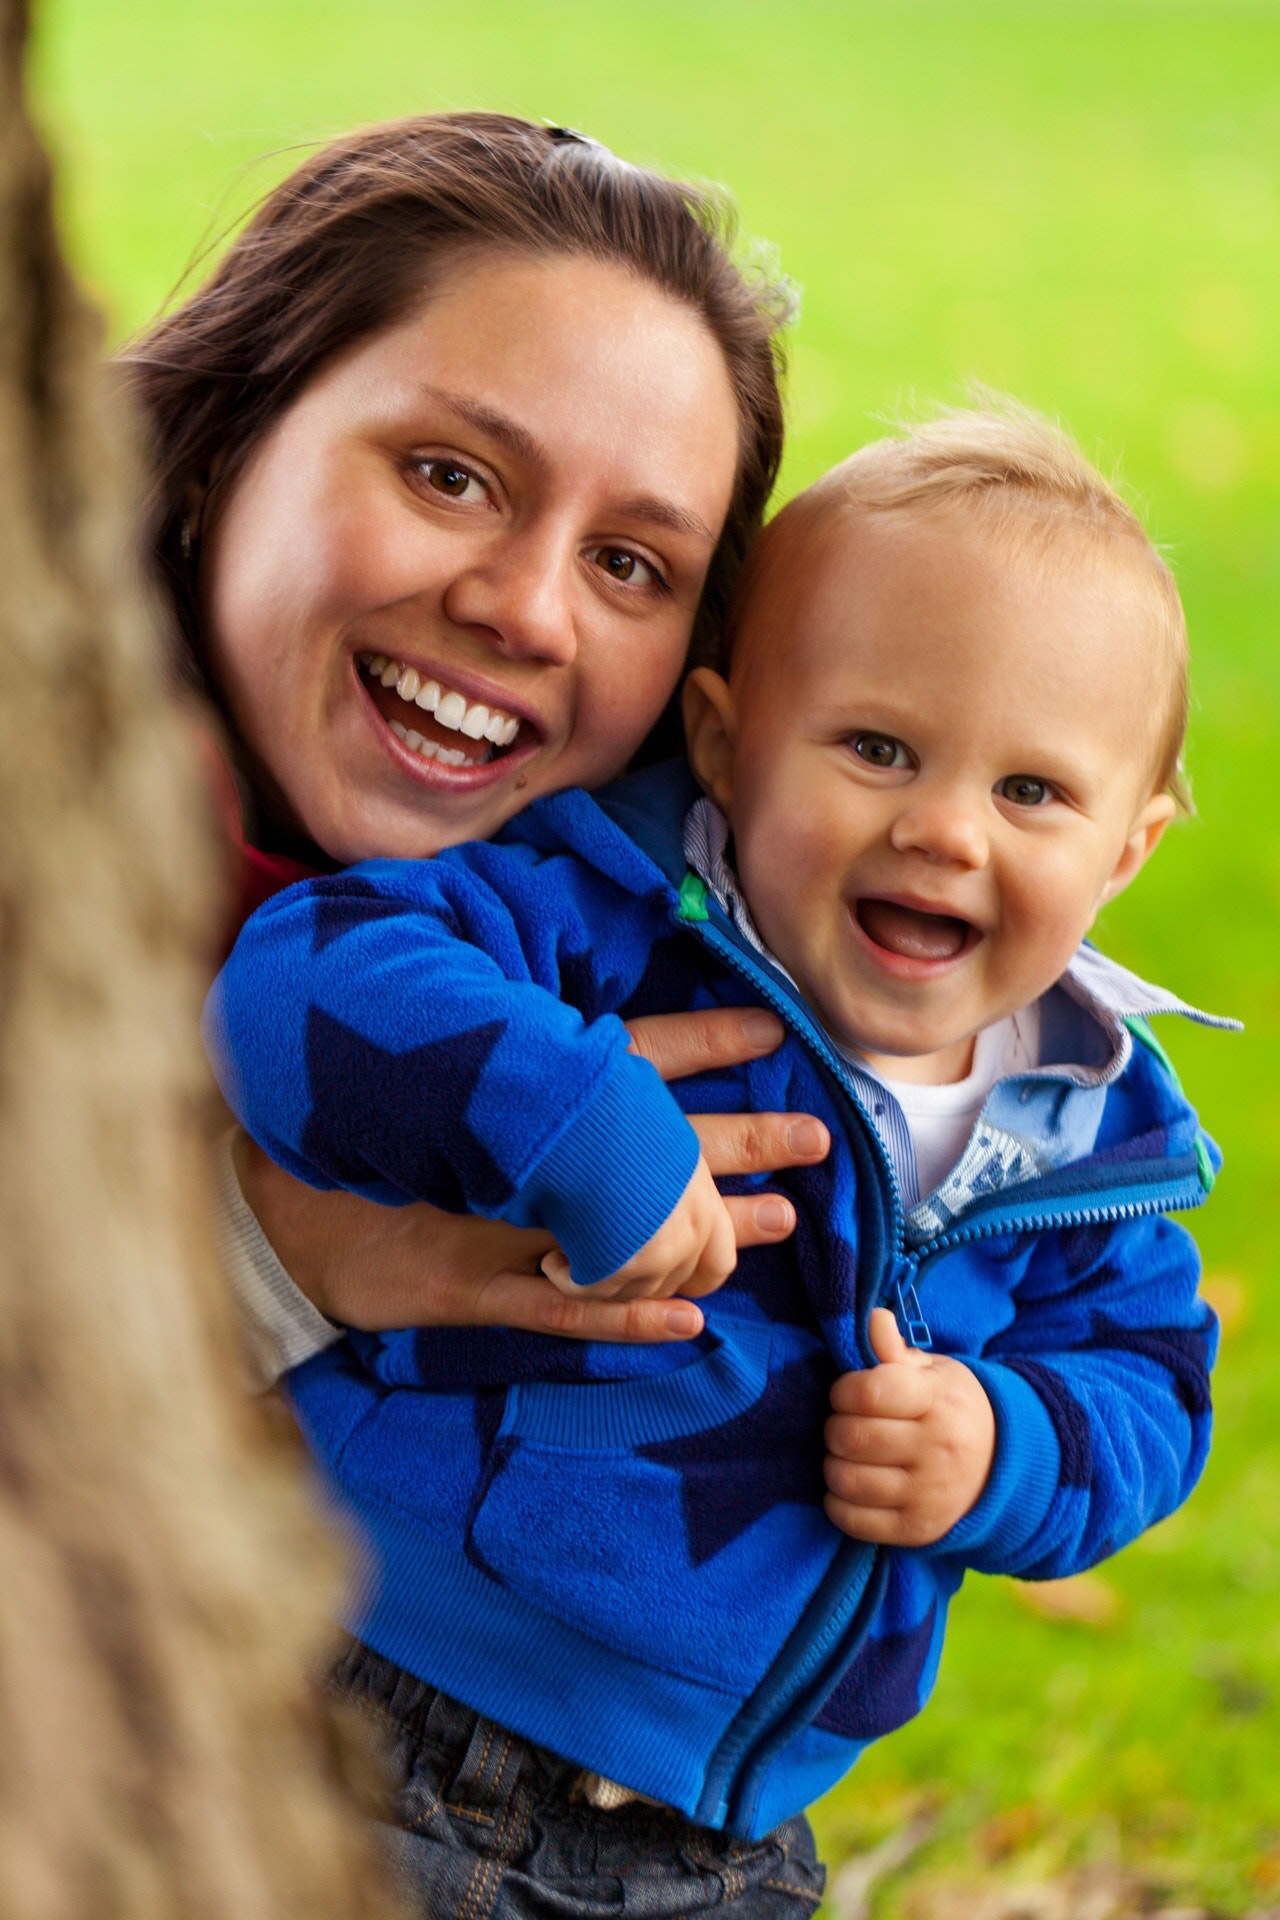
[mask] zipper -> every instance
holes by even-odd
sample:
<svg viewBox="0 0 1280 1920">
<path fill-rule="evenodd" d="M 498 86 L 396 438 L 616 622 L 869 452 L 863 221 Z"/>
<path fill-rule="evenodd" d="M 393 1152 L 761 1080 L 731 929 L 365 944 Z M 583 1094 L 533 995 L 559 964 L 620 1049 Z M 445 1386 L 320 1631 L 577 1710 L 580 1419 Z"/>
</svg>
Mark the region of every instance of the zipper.
<svg viewBox="0 0 1280 1920">
<path fill-rule="evenodd" d="M 765 972 L 755 956 L 749 957 L 719 910 L 708 902 L 698 915 L 682 888 L 679 900 L 670 912 L 673 922 L 699 939 L 763 998 L 834 1078 L 863 1125 L 864 1136 L 883 1177 L 888 1197 L 892 1271 L 914 1276 L 914 1264 L 905 1246 L 904 1210 L 895 1172 L 881 1138 L 867 1115 L 844 1062 L 812 1020 L 802 1000 Z M 866 1317 L 860 1317 L 859 1333 L 866 1357 Z M 877 1304 L 894 1295 L 883 1288 Z"/>
<path fill-rule="evenodd" d="M 932 1338 L 915 1288 L 921 1267 L 962 1245 L 1017 1229 L 1036 1233 L 1099 1221 L 1132 1218 L 1202 1205 L 1213 1179 L 1206 1176 L 1207 1155 L 1199 1138 L 1176 1177 L 1109 1189 L 1101 1184 L 1094 1204 L 1066 1204 L 1031 1215 L 1010 1206 L 993 1206 L 914 1250 L 906 1246 L 904 1210 L 893 1165 L 842 1059 L 811 1018 L 803 1002 L 765 968 L 700 884 L 688 873 L 669 914 L 672 922 L 701 941 L 775 1012 L 831 1076 L 858 1118 L 862 1136 L 882 1175 L 888 1202 L 888 1257 L 882 1283 L 858 1320 L 858 1339 L 865 1359 L 872 1360 L 867 1333 L 871 1305 L 891 1304 L 905 1338 L 916 1348 L 931 1350 Z M 749 1817 L 751 1808 L 737 1803 L 752 1795 L 773 1753 L 785 1745 L 805 1718 L 806 1703 L 829 1690 L 856 1655 L 877 1601 L 887 1563 L 883 1551 L 866 1543 L 848 1542 L 849 1550 L 838 1550 L 816 1596 L 775 1661 L 773 1669 L 725 1733 L 708 1766 L 699 1818 L 714 1823 L 736 1811 Z M 862 1623 L 851 1645 L 845 1645 L 849 1627 Z"/>
<path fill-rule="evenodd" d="M 1107 1221 L 1134 1219 L 1159 1213 L 1193 1210 L 1204 1203 L 1212 1185 L 1203 1172 L 1207 1156 L 1198 1137 L 1194 1149 L 1178 1159 L 1187 1164 L 1175 1177 L 1132 1183 L 1127 1188 L 1099 1182 L 1099 1199 L 1093 1204 L 1079 1203 L 1029 1214 L 1022 1208 L 1010 1205 L 988 1207 L 978 1217 L 966 1216 L 957 1225 L 916 1249 L 916 1260 L 921 1263 L 965 1245 L 1012 1231 L 1039 1233 Z"/>
</svg>

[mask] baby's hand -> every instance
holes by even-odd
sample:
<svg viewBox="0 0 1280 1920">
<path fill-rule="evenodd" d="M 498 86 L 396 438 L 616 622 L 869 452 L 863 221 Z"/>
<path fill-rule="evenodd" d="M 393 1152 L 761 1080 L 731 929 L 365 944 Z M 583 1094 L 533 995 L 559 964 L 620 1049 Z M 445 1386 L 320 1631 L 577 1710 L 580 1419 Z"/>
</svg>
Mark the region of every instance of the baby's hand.
<svg viewBox="0 0 1280 1920">
<path fill-rule="evenodd" d="M 880 1307 L 871 1313 L 869 1335 L 879 1365 L 839 1376 L 831 1391 L 833 1414 L 826 1422 L 825 1511 L 844 1533 L 867 1542 L 922 1547 L 936 1542 L 976 1504 L 989 1475 L 995 1452 L 995 1416 L 987 1395 L 976 1375 L 959 1360 L 908 1348 L 892 1313 Z"/>
<path fill-rule="evenodd" d="M 587 1289 L 593 1296 L 620 1299 L 655 1298 L 679 1294 L 696 1298 L 719 1289 L 736 1265 L 737 1251 L 734 1222 L 717 1188 L 705 1160 L 700 1156 L 693 1175 L 673 1211 L 645 1244 L 624 1265 Z M 566 1257 L 557 1250 L 542 1259 L 542 1272 L 565 1293 L 577 1292 Z"/>
</svg>

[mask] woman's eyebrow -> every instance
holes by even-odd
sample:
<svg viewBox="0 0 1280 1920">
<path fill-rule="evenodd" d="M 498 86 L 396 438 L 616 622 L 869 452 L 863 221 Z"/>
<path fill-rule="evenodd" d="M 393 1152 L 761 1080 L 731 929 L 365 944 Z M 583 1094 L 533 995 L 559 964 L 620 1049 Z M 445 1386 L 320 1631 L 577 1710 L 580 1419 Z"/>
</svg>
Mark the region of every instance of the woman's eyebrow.
<svg viewBox="0 0 1280 1920">
<path fill-rule="evenodd" d="M 524 426 L 479 400 L 421 382 L 420 391 L 431 400 L 443 405 L 505 447 L 527 464 L 544 470 L 549 464 L 544 450 Z"/>
<path fill-rule="evenodd" d="M 695 537 L 713 547 L 716 543 L 716 536 L 701 518 L 669 501 L 655 495 L 642 495 L 619 503 L 615 511 L 624 519 L 644 522 Z"/>
<path fill-rule="evenodd" d="M 423 382 L 418 389 L 430 400 L 445 407 L 510 451 L 528 465 L 545 472 L 550 463 L 543 448 L 524 426 L 478 399 Z M 660 496 L 645 494 L 618 503 L 615 510 L 621 518 L 643 522 L 696 538 L 712 548 L 716 543 L 716 534 L 699 516 Z"/>
</svg>

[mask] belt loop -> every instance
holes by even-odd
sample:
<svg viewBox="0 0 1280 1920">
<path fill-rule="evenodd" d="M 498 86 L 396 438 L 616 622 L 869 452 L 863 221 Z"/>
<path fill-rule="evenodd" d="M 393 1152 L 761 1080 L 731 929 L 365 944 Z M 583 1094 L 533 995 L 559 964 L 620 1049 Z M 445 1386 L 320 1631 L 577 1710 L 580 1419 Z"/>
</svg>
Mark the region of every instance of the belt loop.
<svg viewBox="0 0 1280 1920">
<path fill-rule="evenodd" d="M 448 1803 L 455 1812 L 462 1811 L 487 1822 L 495 1820 L 501 1811 L 506 1797 L 503 1782 L 513 1750 L 523 1746 L 516 1737 L 485 1717 L 476 1716 L 468 1747 L 449 1789 Z M 512 1770 L 512 1786 L 519 1769 L 517 1764 Z"/>
</svg>

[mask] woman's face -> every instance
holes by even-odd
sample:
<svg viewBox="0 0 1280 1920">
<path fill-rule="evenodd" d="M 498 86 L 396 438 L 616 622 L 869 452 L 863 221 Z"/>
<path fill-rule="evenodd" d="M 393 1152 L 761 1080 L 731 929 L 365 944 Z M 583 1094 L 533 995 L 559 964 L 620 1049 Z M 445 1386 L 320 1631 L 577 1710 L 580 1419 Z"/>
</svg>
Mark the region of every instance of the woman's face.
<svg viewBox="0 0 1280 1920">
<path fill-rule="evenodd" d="M 343 863 L 369 856 L 422 856 L 459 841 L 486 837 L 536 796 L 572 785 L 595 786 L 620 771 L 665 704 L 683 663 L 700 589 L 730 501 L 739 442 L 736 406 L 722 352 L 698 316 L 622 268 L 572 256 L 545 260 L 487 253 L 460 261 L 417 313 L 329 362 L 284 414 L 207 520 L 200 580 L 212 663 L 236 728 L 252 758 L 267 817 Z"/>
</svg>

